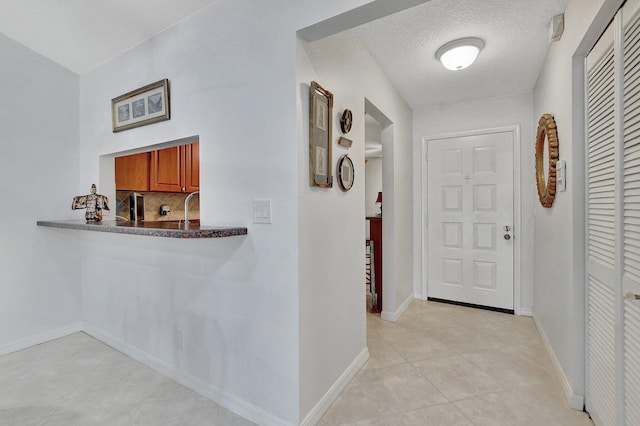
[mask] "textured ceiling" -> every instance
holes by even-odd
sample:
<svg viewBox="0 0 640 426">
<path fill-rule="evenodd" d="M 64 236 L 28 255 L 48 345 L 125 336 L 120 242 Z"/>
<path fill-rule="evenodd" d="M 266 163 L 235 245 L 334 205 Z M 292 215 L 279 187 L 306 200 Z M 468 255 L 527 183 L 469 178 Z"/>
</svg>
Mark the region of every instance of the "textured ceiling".
<svg viewBox="0 0 640 426">
<path fill-rule="evenodd" d="M 147 39 L 216 0 L 20 0 L 1 0 L 0 32 L 52 60 L 79 74 L 89 71 L 100 64 Z"/>
<path fill-rule="evenodd" d="M 371 53 L 412 108 L 417 109 L 432 105 L 462 102 L 475 99 L 527 92 L 532 90 L 548 49 L 549 25 L 551 17 L 564 11 L 568 0 L 430 0 L 423 4 L 355 28 L 351 30 Z M 80 74 L 88 71 L 208 5 L 214 0 L 1 0 L 0 32 L 41 54 Z M 451 40 L 471 36 L 482 37 L 486 44 L 474 66 L 455 73 L 445 70 L 434 56 L 438 47 Z"/>
<path fill-rule="evenodd" d="M 410 106 L 415 110 L 429 106 L 463 102 L 472 100 L 528 92 L 533 89 L 549 47 L 549 23 L 553 16 L 564 12 L 568 0 L 432 0 L 423 4 L 358 27 L 352 30 L 373 56 Z M 438 48 L 449 41 L 464 37 L 481 37 L 486 43 L 475 63 L 467 69 L 454 72 L 446 70 L 435 58 L 435 53 Z"/>
</svg>

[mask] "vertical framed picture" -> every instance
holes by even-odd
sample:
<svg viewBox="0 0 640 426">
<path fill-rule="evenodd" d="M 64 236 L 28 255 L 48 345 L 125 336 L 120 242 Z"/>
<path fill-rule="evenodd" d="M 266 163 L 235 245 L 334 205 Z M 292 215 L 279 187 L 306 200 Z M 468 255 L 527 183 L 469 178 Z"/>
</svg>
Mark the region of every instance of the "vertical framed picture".
<svg viewBox="0 0 640 426">
<path fill-rule="evenodd" d="M 112 120 L 113 132 L 118 132 L 153 123 L 170 119 L 169 81 L 164 79 L 127 93 L 112 99 Z"/>
<path fill-rule="evenodd" d="M 331 144 L 332 136 L 332 119 L 333 95 L 327 90 L 322 87 L 316 82 L 312 81 L 310 87 L 310 140 L 309 144 L 310 154 L 310 182 L 311 186 L 327 187 L 328 188 L 332 187 L 333 182 L 332 173 L 332 148 Z"/>
</svg>

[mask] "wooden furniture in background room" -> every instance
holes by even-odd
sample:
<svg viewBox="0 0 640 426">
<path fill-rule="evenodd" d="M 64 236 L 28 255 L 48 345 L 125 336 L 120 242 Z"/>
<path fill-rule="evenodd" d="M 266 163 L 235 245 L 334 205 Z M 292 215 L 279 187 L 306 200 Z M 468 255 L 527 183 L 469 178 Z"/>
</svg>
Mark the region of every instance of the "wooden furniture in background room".
<svg viewBox="0 0 640 426">
<path fill-rule="evenodd" d="M 371 313 L 380 313 L 382 310 L 382 303 L 383 299 L 382 286 L 383 281 L 382 276 L 382 217 L 365 217 L 369 221 L 370 233 L 370 238 L 374 243 L 374 265 L 375 287 L 375 292 L 377 295 L 377 301 L 376 305 L 372 306 Z"/>
</svg>

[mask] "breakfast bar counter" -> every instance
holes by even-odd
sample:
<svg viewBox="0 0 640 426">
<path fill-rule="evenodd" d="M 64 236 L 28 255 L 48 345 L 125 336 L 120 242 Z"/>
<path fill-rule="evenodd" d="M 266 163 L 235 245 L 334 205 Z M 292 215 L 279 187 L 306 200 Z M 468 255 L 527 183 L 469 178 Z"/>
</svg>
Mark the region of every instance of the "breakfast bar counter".
<svg viewBox="0 0 640 426">
<path fill-rule="evenodd" d="M 247 227 L 231 227 L 201 226 L 199 221 L 191 221 L 186 228 L 184 221 L 127 221 L 105 220 L 95 223 L 87 223 L 83 220 L 54 220 L 52 221 L 36 221 L 38 226 L 111 233 L 160 237 L 197 239 L 206 238 L 222 238 L 243 235 L 247 234 Z"/>
</svg>

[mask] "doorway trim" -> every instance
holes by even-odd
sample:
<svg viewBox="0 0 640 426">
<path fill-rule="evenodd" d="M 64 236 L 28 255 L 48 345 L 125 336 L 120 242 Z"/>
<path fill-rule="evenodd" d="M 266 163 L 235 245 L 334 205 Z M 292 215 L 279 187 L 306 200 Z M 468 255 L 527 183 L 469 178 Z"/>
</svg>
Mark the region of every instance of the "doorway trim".
<svg viewBox="0 0 640 426">
<path fill-rule="evenodd" d="M 395 196 L 394 183 L 395 179 L 394 148 L 394 122 L 370 100 L 365 96 L 364 101 L 364 111 L 381 124 L 382 159 L 382 191 L 384 195 L 384 214 L 382 218 L 382 275 L 381 318 L 385 320 L 395 322 L 399 318 L 406 307 L 398 307 L 395 256 Z"/>
<path fill-rule="evenodd" d="M 428 297 L 427 248 L 425 242 L 428 235 L 427 199 L 424 195 L 428 184 L 428 172 L 427 167 L 428 143 L 434 140 L 497 133 L 512 133 L 513 147 L 513 209 L 514 221 L 513 225 L 514 237 L 513 274 L 514 314 L 532 316 L 531 309 L 522 310 L 522 284 L 521 273 L 522 267 L 521 250 L 522 246 L 521 191 L 521 152 L 520 125 L 507 126 L 448 133 L 423 137 L 421 145 L 420 162 L 421 179 L 420 184 L 421 213 L 420 220 L 421 273 L 420 277 L 421 287 L 421 295 L 415 297 L 426 301 Z"/>
</svg>

